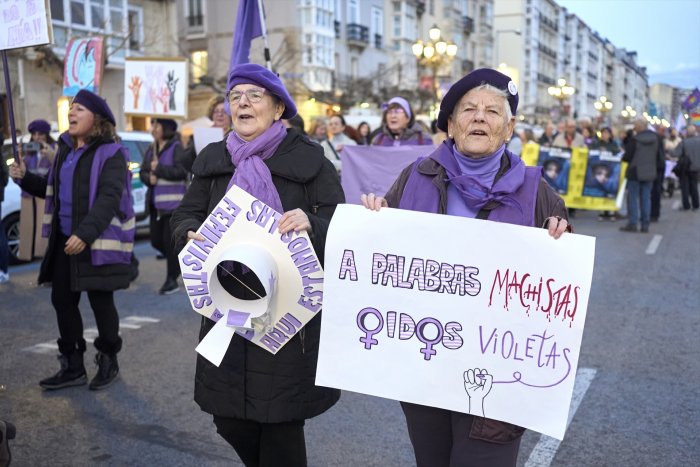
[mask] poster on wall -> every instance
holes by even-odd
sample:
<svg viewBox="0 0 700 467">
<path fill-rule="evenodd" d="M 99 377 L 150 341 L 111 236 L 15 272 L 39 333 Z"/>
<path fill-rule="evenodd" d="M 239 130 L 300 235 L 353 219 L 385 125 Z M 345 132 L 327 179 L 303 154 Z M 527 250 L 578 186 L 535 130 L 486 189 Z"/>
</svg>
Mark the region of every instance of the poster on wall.
<svg viewBox="0 0 700 467">
<path fill-rule="evenodd" d="M 85 89 L 99 95 L 100 91 L 100 86 L 103 74 L 105 51 L 103 37 L 81 37 L 79 38 L 71 38 L 66 47 L 66 51 L 64 63 L 63 88 L 63 95 L 71 97 L 76 95 L 81 89 Z"/>
<path fill-rule="evenodd" d="M 316 384 L 495 419 L 526 427 L 559 439 L 563 439 L 576 375 L 592 280 L 595 252 L 595 237 L 567 233 L 555 240 L 543 229 L 459 217 L 385 208 L 377 212 L 346 204 L 338 206 L 328 230 L 325 253 L 324 298 Z M 476 246 L 463 239 L 480 239 Z"/>
<path fill-rule="evenodd" d="M 53 43 L 53 34 L 50 13 L 49 0 L 2 0 L 0 4 L 0 16 L 2 20 L 0 30 L 0 50 L 5 50 L 49 44 Z"/>
<path fill-rule="evenodd" d="M 187 95 L 188 83 L 187 60 L 183 58 L 127 58 L 125 62 L 124 97 L 124 114 L 171 118 L 187 118 Z"/>
</svg>

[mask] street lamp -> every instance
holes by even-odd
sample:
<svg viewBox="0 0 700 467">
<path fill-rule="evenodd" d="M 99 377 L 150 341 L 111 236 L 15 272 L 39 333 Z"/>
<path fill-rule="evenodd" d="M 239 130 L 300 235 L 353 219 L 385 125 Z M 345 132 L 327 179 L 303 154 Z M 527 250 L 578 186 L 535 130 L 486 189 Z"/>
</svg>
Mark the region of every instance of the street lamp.
<svg viewBox="0 0 700 467">
<path fill-rule="evenodd" d="M 499 57 L 499 37 L 501 33 L 512 33 L 517 35 L 521 35 L 522 33 L 520 29 L 506 29 L 502 30 L 495 30 L 495 39 L 494 56 L 495 60 L 494 66 L 500 66 Z"/>
<path fill-rule="evenodd" d="M 439 98 L 438 93 L 439 87 L 437 81 L 437 70 L 444 65 L 450 63 L 456 55 L 458 49 L 456 44 L 446 41 L 441 37 L 442 33 L 438 26 L 434 25 L 428 32 L 430 41 L 425 42 L 418 40 L 412 46 L 412 52 L 416 57 L 420 65 L 432 69 L 433 88 L 436 102 Z"/>
<path fill-rule="evenodd" d="M 627 105 L 621 112 L 621 116 L 626 119 L 630 119 L 630 120 L 636 117 L 637 113 L 636 112 L 631 106 Z"/>
<path fill-rule="evenodd" d="M 605 116 L 613 107 L 612 102 L 608 100 L 606 96 L 600 96 L 598 100 L 594 104 L 595 109 L 600 113 L 600 121 L 605 121 Z"/>
<path fill-rule="evenodd" d="M 564 115 L 568 115 L 568 110 L 565 106 L 565 102 L 567 99 L 575 94 L 576 90 L 573 86 L 568 85 L 565 79 L 561 78 L 557 80 L 557 86 L 550 86 L 548 89 L 548 94 L 558 100 L 560 108 Z"/>
</svg>

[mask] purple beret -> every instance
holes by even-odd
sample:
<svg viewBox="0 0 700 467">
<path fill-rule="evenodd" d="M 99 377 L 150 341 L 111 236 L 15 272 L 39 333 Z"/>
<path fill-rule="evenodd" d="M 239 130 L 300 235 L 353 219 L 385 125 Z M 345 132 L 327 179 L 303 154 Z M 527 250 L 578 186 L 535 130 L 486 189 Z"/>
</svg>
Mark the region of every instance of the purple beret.
<svg viewBox="0 0 700 467">
<path fill-rule="evenodd" d="M 227 93 L 235 86 L 239 84 L 252 84 L 260 86 L 279 98 L 283 102 L 285 109 L 281 118 L 286 119 L 292 118 L 297 112 L 296 105 L 278 76 L 266 68 L 260 65 L 251 63 L 248 63 L 235 66 L 229 73 L 227 87 Z"/>
<path fill-rule="evenodd" d="M 156 118 L 158 119 L 154 119 L 153 123 L 157 123 L 161 124 L 164 128 L 168 128 L 172 131 L 175 132 L 177 129 L 177 123 L 175 120 L 162 118 Z"/>
<path fill-rule="evenodd" d="M 455 83 L 450 88 L 443 98 L 441 104 L 437 122 L 437 127 L 441 130 L 447 132 L 448 120 L 457 102 L 468 92 L 472 89 L 484 84 L 488 84 L 506 92 L 510 108 L 513 115 L 516 115 L 517 107 L 519 98 L 517 88 L 515 84 L 510 77 L 493 69 L 487 68 L 481 68 L 471 72 Z"/>
<path fill-rule="evenodd" d="M 42 119 L 36 119 L 29 123 L 28 128 L 28 132 L 31 133 L 37 132 L 42 133 L 49 134 L 51 130 L 50 124 L 46 121 Z"/>
<path fill-rule="evenodd" d="M 114 116 L 105 99 L 87 90 L 81 89 L 73 99 L 72 103 L 76 103 L 85 107 L 93 113 L 103 117 L 112 124 L 116 126 L 116 122 Z"/>
</svg>

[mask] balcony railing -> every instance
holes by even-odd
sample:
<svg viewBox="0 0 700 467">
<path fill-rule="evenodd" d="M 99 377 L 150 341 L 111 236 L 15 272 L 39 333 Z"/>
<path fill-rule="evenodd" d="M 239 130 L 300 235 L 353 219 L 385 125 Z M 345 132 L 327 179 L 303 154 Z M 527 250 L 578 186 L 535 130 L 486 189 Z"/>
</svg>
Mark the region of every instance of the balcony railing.
<svg viewBox="0 0 700 467">
<path fill-rule="evenodd" d="M 348 23 L 346 31 L 347 36 L 346 38 L 349 44 L 364 46 L 367 46 L 369 43 L 369 28 L 365 26 L 358 24 L 352 23 Z"/>
<path fill-rule="evenodd" d="M 557 57 L 557 52 L 552 49 L 541 43 L 538 46 L 538 50 L 542 53 L 554 59 L 558 58 Z"/>
</svg>

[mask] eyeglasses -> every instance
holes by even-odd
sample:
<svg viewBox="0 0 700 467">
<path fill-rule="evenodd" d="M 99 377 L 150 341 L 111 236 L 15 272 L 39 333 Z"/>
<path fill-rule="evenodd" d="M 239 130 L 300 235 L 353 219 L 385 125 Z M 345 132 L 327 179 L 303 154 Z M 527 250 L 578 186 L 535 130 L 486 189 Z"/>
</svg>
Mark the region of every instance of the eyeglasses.
<svg viewBox="0 0 700 467">
<path fill-rule="evenodd" d="M 403 108 L 399 107 L 392 107 L 387 110 L 387 114 L 403 114 L 405 115 L 406 113 Z"/>
<path fill-rule="evenodd" d="M 261 89 L 257 89 L 253 88 L 243 91 L 235 91 L 233 90 L 228 93 L 227 97 L 230 103 L 237 105 L 239 104 L 243 95 L 245 95 L 247 99 L 250 103 L 257 103 L 261 101 L 267 90 Z"/>
</svg>

